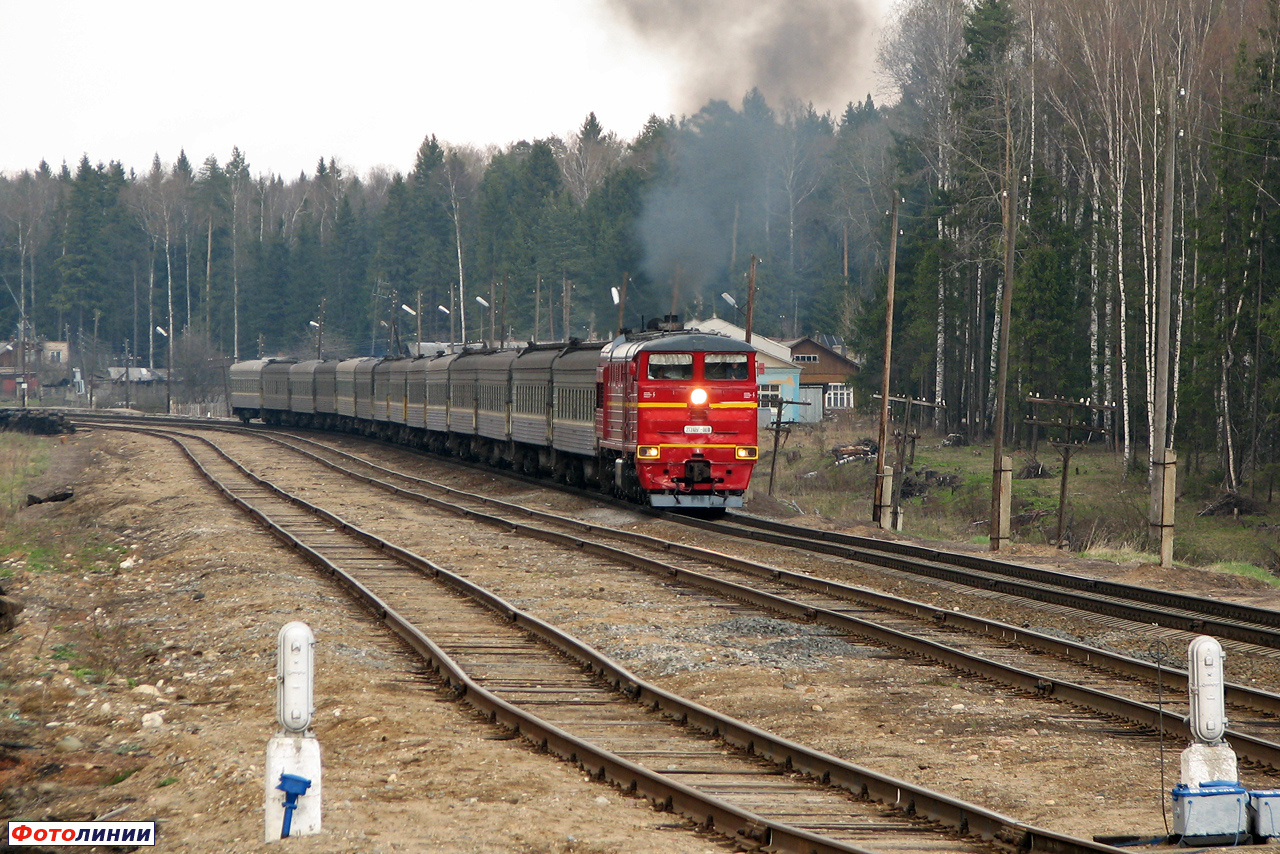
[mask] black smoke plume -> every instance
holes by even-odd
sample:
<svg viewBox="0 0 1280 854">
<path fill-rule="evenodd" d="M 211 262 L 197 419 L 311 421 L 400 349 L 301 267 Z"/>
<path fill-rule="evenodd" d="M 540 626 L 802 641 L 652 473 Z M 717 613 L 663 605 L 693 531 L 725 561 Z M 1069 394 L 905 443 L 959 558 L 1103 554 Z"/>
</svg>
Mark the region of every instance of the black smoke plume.
<svg viewBox="0 0 1280 854">
<path fill-rule="evenodd" d="M 864 43 L 871 19 L 870 0 L 606 0 L 613 9 L 644 38 L 668 53 L 683 70 L 679 109 L 693 113 L 709 100 L 734 98 L 751 89 L 758 89 L 770 103 L 813 102 L 825 108 L 837 108 L 850 99 L 854 84 L 870 70 L 870 46 Z"/>
</svg>

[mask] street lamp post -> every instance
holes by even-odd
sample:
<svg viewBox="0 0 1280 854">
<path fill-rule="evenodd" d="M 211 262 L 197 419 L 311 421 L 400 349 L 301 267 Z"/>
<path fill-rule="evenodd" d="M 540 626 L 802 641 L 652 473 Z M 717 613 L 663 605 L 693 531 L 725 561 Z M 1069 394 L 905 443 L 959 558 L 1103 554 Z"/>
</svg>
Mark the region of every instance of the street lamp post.
<svg viewBox="0 0 1280 854">
<path fill-rule="evenodd" d="M 733 297 L 727 292 L 722 292 L 721 296 L 725 302 L 735 309 L 740 318 L 745 317 L 741 308 Z"/>
<path fill-rule="evenodd" d="M 316 321 L 312 320 L 308 325 L 316 330 L 317 342 L 316 358 L 321 361 L 322 357 L 322 325 Z"/>
<path fill-rule="evenodd" d="M 491 303 L 480 296 L 476 296 L 475 300 L 478 304 L 487 309 L 491 307 Z M 481 317 L 481 323 L 480 336 L 483 342 L 484 337 L 483 322 L 483 314 Z M 491 313 L 490 329 L 491 337 L 493 331 L 492 312 Z"/>
<path fill-rule="evenodd" d="M 402 303 L 400 307 L 401 309 L 411 316 L 417 318 L 417 340 L 416 347 L 418 351 L 420 351 L 421 339 L 421 317 L 419 311 L 416 311 L 411 307 L 406 304 Z"/>
<path fill-rule="evenodd" d="M 171 401 L 172 354 L 172 343 L 169 333 L 162 327 L 158 325 L 154 329 L 166 339 L 167 362 L 166 375 L 166 414 L 172 414 Z"/>
<path fill-rule="evenodd" d="M 451 311 L 443 305 L 437 305 L 438 310 L 446 316 L 450 318 L 450 352 L 453 352 L 454 348 L 454 340 Z"/>
</svg>

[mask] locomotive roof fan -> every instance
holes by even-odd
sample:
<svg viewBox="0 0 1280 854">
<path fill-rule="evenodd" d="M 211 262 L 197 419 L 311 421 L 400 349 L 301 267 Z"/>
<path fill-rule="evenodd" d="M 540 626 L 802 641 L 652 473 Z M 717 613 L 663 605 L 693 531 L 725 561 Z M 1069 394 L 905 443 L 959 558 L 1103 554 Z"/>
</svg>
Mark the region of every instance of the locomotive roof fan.
<svg viewBox="0 0 1280 854">
<path fill-rule="evenodd" d="M 684 328 L 680 315 L 671 314 L 660 317 L 651 318 L 646 325 L 647 331 L 682 331 Z"/>
</svg>

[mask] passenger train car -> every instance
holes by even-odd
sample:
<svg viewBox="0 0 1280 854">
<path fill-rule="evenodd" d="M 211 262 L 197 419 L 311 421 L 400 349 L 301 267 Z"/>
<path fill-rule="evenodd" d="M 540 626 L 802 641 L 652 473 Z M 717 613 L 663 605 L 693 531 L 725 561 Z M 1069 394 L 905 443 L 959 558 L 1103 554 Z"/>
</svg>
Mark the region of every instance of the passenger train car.
<svg viewBox="0 0 1280 854">
<path fill-rule="evenodd" d="M 658 507 L 713 510 L 741 506 L 758 453 L 756 365 L 752 346 L 727 337 L 692 330 L 628 334 L 606 343 L 532 344 L 522 349 L 468 349 L 431 358 L 359 358 L 336 361 L 268 359 L 237 363 L 230 368 L 231 406 L 240 420 L 356 432 L 585 486 Z"/>
</svg>

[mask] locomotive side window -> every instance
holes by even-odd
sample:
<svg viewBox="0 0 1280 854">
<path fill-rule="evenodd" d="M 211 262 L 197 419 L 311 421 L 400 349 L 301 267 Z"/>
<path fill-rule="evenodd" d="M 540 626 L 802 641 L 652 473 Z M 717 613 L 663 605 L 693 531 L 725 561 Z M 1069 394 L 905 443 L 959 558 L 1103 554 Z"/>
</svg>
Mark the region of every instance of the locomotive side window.
<svg viewBox="0 0 1280 854">
<path fill-rule="evenodd" d="M 693 376 L 693 355 L 688 353 L 651 353 L 648 360 L 648 379 L 655 380 L 691 380 Z"/>
<path fill-rule="evenodd" d="M 704 377 L 708 380 L 745 380 L 749 378 L 749 356 L 745 353 L 707 353 L 705 357 L 704 370 Z"/>
</svg>

